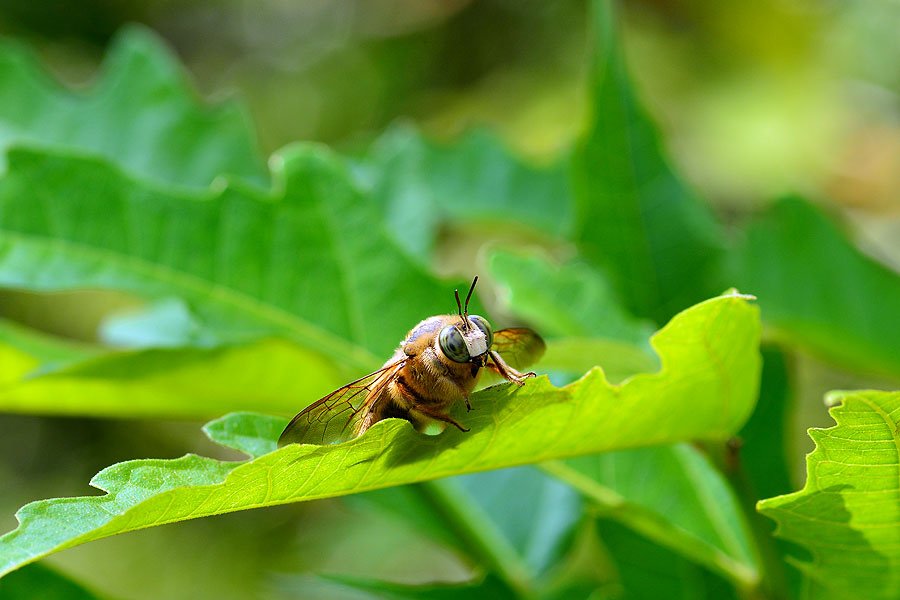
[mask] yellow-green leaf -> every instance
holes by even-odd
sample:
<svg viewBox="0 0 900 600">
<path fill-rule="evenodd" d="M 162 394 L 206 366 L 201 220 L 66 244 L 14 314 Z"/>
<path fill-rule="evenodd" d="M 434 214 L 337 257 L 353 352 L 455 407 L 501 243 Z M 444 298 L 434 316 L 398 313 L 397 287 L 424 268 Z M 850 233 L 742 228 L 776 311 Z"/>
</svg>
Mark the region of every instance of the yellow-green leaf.
<svg viewBox="0 0 900 600">
<path fill-rule="evenodd" d="M 292 445 L 276 450 L 276 440 L 287 419 L 239 413 L 207 425 L 207 433 L 216 441 L 254 456 L 248 461 L 228 462 L 192 455 L 173 460 L 138 460 L 116 464 L 98 473 L 91 485 L 108 493 L 98 496 L 38 501 L 23 507 L 17 514 L 20 526 L 0 539 L 0 574 L 56 551 L 110 535 L 166 523 L 246 509 L 341 495 L 470 472 L 482 471 L 616 449 L 699 439 L 723 440 L 738 430 L 754 406 L 760 366 L 758 310 L 742 297 L 733 294 L 706 301 L 679 314 L 651 340 L 663 364 L 659 372 L 638 375 L 617 386 L 609 384 L 599 368 L 566 387 L 556 388 L 545 378 L 530 380 L 522 389 L 506 383 L 474 394 L 471 414 L 457 405 L 457 417 L 472 429 L 467 434 L 451 428 L 436 437 L 417 434 L 406 421 L 390 419 L 377 424 L 361 438 L 336 446 Z"/>
<path fill-rule="evenodd" d="M 900 392 L 857 391 L 833 393 L 828 400 L 841 403 L 830 411 L 837 424 L 829 429 L 812 429 L 808 432 L 816 443 L 816 450 L 807 457 L 807 483 L 801 491 L 760 501 L 758 510 L 778 523 L 777 535 L 809 549 L 813 556 L 812 561 L 797 563 L 808 577 L 808 597 L 817 599 L 866 600 L 896 599 L 900 593 Z"/>
</svg>

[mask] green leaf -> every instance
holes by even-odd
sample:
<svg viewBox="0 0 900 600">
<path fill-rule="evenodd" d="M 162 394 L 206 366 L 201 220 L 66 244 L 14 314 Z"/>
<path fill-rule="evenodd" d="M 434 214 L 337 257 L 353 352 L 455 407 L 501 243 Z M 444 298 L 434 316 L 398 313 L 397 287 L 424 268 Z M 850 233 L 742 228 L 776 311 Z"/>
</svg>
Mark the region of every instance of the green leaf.
<svg viewBox="0 0 900 600">
<path fill-rule="evenodd" d="M 430 256 L 439 227 L 446 222 L 462 223 L 483 222 L 502 225 L 507 230 L 512 222 L 555 237 L 561 237 L 571 229 L 571 194 L 565 171 L 559 163 L 545 167 L 532 166 L 515 157 L 491 134 L 482 130 L 472 132 L 451 144 L 442 145 L 430 142 L 410 126 L 394 126 L 376 141 L 359 170 L 360 179 L 383 208 L 387 227 L 412 256 Z"/>
<path fill-rule="evenodd" d="M 791 476 L 788 458 L 788 429 L 794 406 L 786 356 L 781 350 L 764 346 L 762 350 L 763 366 L 759 398 L 754 411 L 740 433 L 740 465 L 747 477 L 751 488 L 747 495 L 756 499 L 786 493 L 791 489 Z"/>
<path fill-rule="evenodd" d="M 533 574 L 542 574 L 555 564 L 565 549 L 567 540 L 581 516 L 581 498 L 570 487 L 532 467 L 519 467 L 486 473 L 477 473 L 447 480 L 445 485 L 454 486 L 464 503 L 466 513 L 473 510 L 482 511 L 491 524 L 521 559 L 525 567 Z"/>
<path fill-rule="evenodd" d="M 174 418 L 211 417 L 224 411 L 253 410 L 290 413 L 341 385 L 349 375 L 332 361 L 319 354 L 283 340 L 267 339 L 251 343 L 208 349 L 158 349 L 138 351 L 109 352 L 82 360 L 54 365 L 41 365 L 35 357 L 0 343 L 0 408 L 8 412 L 119 417 L 165 416 Z"/>
<path fill-rule="evenodd" d="M 736 493 L 740 496 L 744 511 L 748 518 L 757 543 L 765 581 L 763 585 L 774 597 L 796 597 L 801 584 L 799 572 L 789 568 L 785 560 L 789 552 L 789 544 L 772 536 L 775 527 L 773 523 L 755 511 L 755 504 L 759 499 L 789 492 L 792 488 L 792 465 L 789 449 L 793 449 L 794 437 L 789 435 L 790 420 L 794 418 L 795 402 L 791 379 L 790 365 L 783 350 L 764 345 L 761 351 L 763 364 L 759 396 L 754 412 L 737 436 L 740 445 L 725 448 L 724 467 Z"/>
<path fill-rule="evenodd" d="M 784 199 L 748 228 L 745 241 L 735 250 L 730 267 L 738 283 L 757 294 L 765 319 L 782 333 L 784 343 L 802 346 L 841 363 L 852 365 L 862 370 L 900 377 L 900 275 L 877 263 L 854 248 L 836 226 L 811 205 L 796 198 Z"/>
<path fill-rule="evenodd" d="M 597 525 L 603 543 L 606 547 L 618 576 L 621 593 L 616 598 L 638 599 L 663 598 L 674 600 L 705 600 L 713 598 L 720 600 L 749 596 L 740 596 L 722 579 L 671 551 L 642 537 L 612 521 L 600 520 Z"/>
<path fill-rule="evenodd" d="M 87 358 L 97 353 L 97 349 L 85 344 L 75 343 L 69 340 L 64 340 L 32 330 L 16 323 L 0 318 L 0 352 L 17 353 L 28 358 L 28 365 L 64 363 Z M 0 360 L 0 381 L 4 381 L 4 377 L 15 373 L 16 369 L 10 368 L 10 364 Z"/>
<path fill-rule="evenodd" d="M 522 318 L 548 338 L 547 350 L 538 365 L 541 369 L 571 373 L 581 373 L 595 365 L 602 365 L 610 381 L 618 382 L 633 374 L 658 368 L 655 356 L 649 346 L 650 324 L 630 316 L 620 305 L 600 272 L 584 263 L 574 262 L 560 266 L 540 254 L 494 250 L 488 262 L 491 275 L 498 283 L 505 309 Z"/>
<path fill-rule="evenodd" d="M 378 423 L 362 437 L 336 446 L 290 445 L 275 451 L 277 434 L 285 419 L 242 414 L 232 415 L 209 425 L 206 431 L 215 442 L 252 453 L 255 459 L 244 462 L 226 462 L 190 455 L 174 460 L 138 460 L 113 465 L 96 475 L 91 485 L 108 493 L 100 496 L 39 501 L 25 506 L 16 514 L 21 526 L 0 538 L 0 573 L 4 573 L 55 551 L 118 533 L 171 522 L 251 508 L 322 498 L 449 476 L 623 448 L 668 443 L 695 438 L 722 440 L 736 432 L 752 410 L 760 367 L 758 351 L 759 328 L 758 311 L 740 296 L 730 295 L 709 300 L 679 314 L 651 340 L 660 355 L 662 368 L 658 373 L 637 375 L 620 386 L 609 385 L 598 368 L 567 387 L 555 388 L 544 377 L 531 380 L 523 387 L 500 385 L 474 394 L 469 415 L 458 405 L 456 414 L 472 431 L 448 430 L 438 436 L 418 435 L 406 421 L 389 419 Z"/>
<path fill-rule="evenodd" d="M 527 254 L 497 250 L 490 255 L 489 268 L 492 276 L 497 280 L 503 291 L 504 300 L 510 310 L 525 319 L 545 336 L 595 337 L 627 342 L 637 346 L 645 345 L 652 330 L 650 323 L 636 319 L 623 310 L 603 275 L 585 263 L 573 262 L 560 266 L 537 254 Z"/>
<path fill-rule="evenodd" d="M 96 600 L 102 597 L 89 590 L 61 573 L 39 563 L 29 565 L 11 574 L 0 581 L 0 597 L 4 600 L 31 600 L 38 597 L 42 600 Z"/>
<path fill-rule="evenodd" d="M 377 511 L 395 516 L 414 529 L 420 534 L 447 547 L 474 556 L 473 545 L 470 540 L 465 538 L 463 527 L 447 518 L 448 509 L 439 496 L 431 486 L 439 482 L 426 482 L 421 484 L 397 486 L 375 490 L 352 496 L 347 500 L 351 505 L 360 504 L 366 509 L 373 508 Z"/>
<path fill-rule="evenodd" d="M 602 0 L 592 2 L 593 31 L 591 40 L 593 56 L 590 78 L 592 105 L 588 130 L 573 158 L 572 176 L 579 207 L 576 238 L 587 258 L 605 268 L 633 313 L 663 322 L 675 312 L 727 286 L 714 277 L 721 252 L 721 235 L 709 211 L 679 180 L 668 165 L 657 132 L 637 98 L 628 77 L 615 22 L 613 3 Z"/>
<path fill-rule="evenodd" d="M 837 424 L 829 429 L 809 429 L 817 448 L 807 458 L 807 483 L 801 491 L 760 501 L 758 510 L 778 523 L 776 534 L 811 551 L 813 560 L 799 565 L 809 580 L 808 596 L 812 598 L 866 599 L 871 600 L 896 598 L 900 585 L 900 392 L 858 391 L 854 392 L 834 392 L 828 397 L 829 403 L 841 402 L 830 411 Z"/>
<path fill-rule="evenodd" d="M 40 360 L 27 350 L 21 349 L 14 344 L 7 343 L 7 340 L 13 340 L 23 345 L 30 344 L 32 339 L 24 329 L 11 324 L 4 320 L 0 320 L 0 388 L 18 381 L 39 366 Z M 32 350 L 38 352 L 39 348 Z"/>
<path fill-rule="evenodd" d="M 0 42 L 0 151 L 15 145 L 65 147 L 100 155 L 138 176 L 168 183 L 194 187 L 206 187 L 220 174 L 233 174 L 258 183 L 266 183 L 267 175 L 257 150 L 253 128 L 243 108 L 233 102 L 211 107 L 200 106 L 177 60 L 154 33 L 139 27 L 130 27 L 117 37 L 105 63 L 102 75 L 90 88 L 76 93 L 66 90 L 47 76 L 30 53 L 10 42 Z"/>
<path fill-rule="evenodd" d="M 481 599 L 490 600 L 507 598 L 512 599 L 517 598 L 498 578 L 489 575 L 478 581 L 459 584 L 442 584 L 414 585 L 391 583 L 383 581 L 352 577 L 331 575 L 320 578 L 336 587 L 345 587 L 351 590 L 356 590 L 369 593 L 371 597 L 389 600 L 452 600 L 456 599 L 475 600 Z M 304 586 L 303 590 L 297 591 L 305 591 L 309 589 Z"/>
<path fill-rule="evenodd" d="M 678 445 L 629 450 L 576 458 L 544 464 L 546 470 L 574 487 L 599 505 L 604 516 L 619 521 L 647 537 L 725 576 L 741 587 L 751 589 L 760 584 L 759 564 L 738 501 L 722 476 L 702 453 L 687 445 Z"/>
<path fill-rule="evenodd" d="M 342 384 L 353 375 L 321 355 L 285 340 L 265 339 L 245 344 L 206 349 L 188 348 L 112 351 L 95 346 L 76 344 L 36 332 L 0 319 L 0 407 L 9 412 L 126 417 L 166 416 L 171 417 L 211 417 L 223 412 L 249 409 L 290 413 Z"/>
<path fill-rule="evenodd" d="M 532 467 L 520 467 L 485 473 L 477 473 L 444 480 L 378 490 L 357 496 L 360 501 L 398 515 L 417 530 L 469 557 L 484 569 L 501 576 L 512 589 L 525 590 L 535 587 L 535 581 L 551 567 L 569 547 L 573 530 L 581 515 L 581 497 L 568 486 Z"/>
<path fill-rule="evenodd" d="M 658 368 L 658 359 L 643 348 L 627 343 L 604 339 L 590 338 L 562 338 L 547 341 L 547 348 L 544 355 L 534 368 L 549 371 L 558 371 L 566 373 L 581 373 L 597 365 L 601 365 L 609 381 L 617 383 L 636 373 L 645 372 Z"/>
<path fill-rule="evenodd" d="M 342 163 L 328 151 L 316 146 L 296 146 L 273 158 L 274 192 L 265 193 L 234 180 L 214 192 L 179 192 L 131 179 L 102 160 L 21 149 L 9 151 L 9 172 L 0 182 L 0 285 L 45 291 L 78 288 L 110 288 L 132 292 L 148 299 L 183 298 L 193 310 L 193 316 L 219 341 L 242 341 L 264 335 L 288 336 L 299 344 L 360 370 L 377 366 L 377 356 L 388 356 L 406 331 L 425 316 L 447 312 L 453 305 L 449 289 L 412 264 L 379 227 L 376 211 L 354 188 Z"/>
</svg>

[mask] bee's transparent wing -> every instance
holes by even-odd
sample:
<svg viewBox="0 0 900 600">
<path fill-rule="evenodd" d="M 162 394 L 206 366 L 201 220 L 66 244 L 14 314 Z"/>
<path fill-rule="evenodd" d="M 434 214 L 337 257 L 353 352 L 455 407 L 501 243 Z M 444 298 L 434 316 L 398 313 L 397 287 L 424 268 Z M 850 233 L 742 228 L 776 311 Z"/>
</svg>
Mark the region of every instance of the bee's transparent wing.
<svg viewBox="0 0 900 600">
<path fill-rule="evenodd" d="M 378 399 L 384 389 L 406 362 L 405 357 L 374 372 L 335 390 L 298 413 L 285 428 L 278 441 L 279 447 L 292 443 L 328 444 L 348 440 L 355 436 L 358 422 L 366 413 L 370 405 Z"/>
<path fill-rule="evenodd" d="M 498 352 L 509 365 L 518 370 L 526 368 L 540 359 L 546 348 L 544 341 L 536 332 L 527 328 L 508 328 L 494 332 L 492 350 Z"/>
</svg>

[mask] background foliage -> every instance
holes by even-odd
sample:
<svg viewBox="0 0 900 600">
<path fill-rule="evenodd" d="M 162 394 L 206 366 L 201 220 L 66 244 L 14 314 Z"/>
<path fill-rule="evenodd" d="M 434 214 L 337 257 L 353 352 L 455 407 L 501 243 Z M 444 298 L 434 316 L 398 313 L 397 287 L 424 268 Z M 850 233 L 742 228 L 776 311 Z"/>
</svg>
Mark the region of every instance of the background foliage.
<svg viewBox="0 0 900 600">
<path fill-rule="evenodd" d="M 900 572 L 899 403 L 896 391 L 830 393 L 833 421 L 821 400 L 826 389 L 896 389 L 900 373 L 897 87 L 894 7 L 855 2 L 826 7 L 766 0 L 749 11 L 715 3 L 398 3 L 342 1 L 288 5 L 274 3 L 87 5 L 76 13 L 11 1 L 0 12 L 0 276 L 0 502 L 10 533 L 0 539 L 0 597 L 28 597 L 37 589 L 63 597 L 497 597 L 700 598 L 895 598 Z M 422 438 L 400 422 L 386 422 L 346 447 L 273 449 L 284 419 L 313 399 L 378 365 L 407 329 L 423 317 L 452 309 L 450 290 L 479 273 L 477 309 L 500 325 L 526 323 L 549 339 L 539 378 L 518 392 L 500 386 L 475 394 L 473 413 L 459 415 L 474 431 Z M 38 498 L 85 495 L 89 479 L 107 495 L 32 502 L 13 519 L 16 508 Z M 715 297 L 733 286 L 758 298 Z M 165 528 L 151 525 L 216 514 Z"/>
</svg>

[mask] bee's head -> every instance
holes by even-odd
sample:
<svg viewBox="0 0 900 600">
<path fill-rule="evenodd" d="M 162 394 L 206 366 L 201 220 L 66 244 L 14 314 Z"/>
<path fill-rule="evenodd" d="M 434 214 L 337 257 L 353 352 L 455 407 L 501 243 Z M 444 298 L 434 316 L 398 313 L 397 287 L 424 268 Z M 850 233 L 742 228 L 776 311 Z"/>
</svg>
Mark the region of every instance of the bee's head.
<svg viewBox="0 0 900 600">
<path fill-rule="evenodd" d="M 479 361 L 490 349 L 493 339 L 491 327 L 487 320 L 477 315 L 468 315 L 468 304 L 478 279 L 477 275 L 473 280 L 464 305 L 460 301 L 458 290 L 454 290 L 460 319 L 459 323 L 445 326 L 440 332 L 438 339 L 440 349 L 449 358 L 455 362 L 462 363 Z"/>
</svg>

